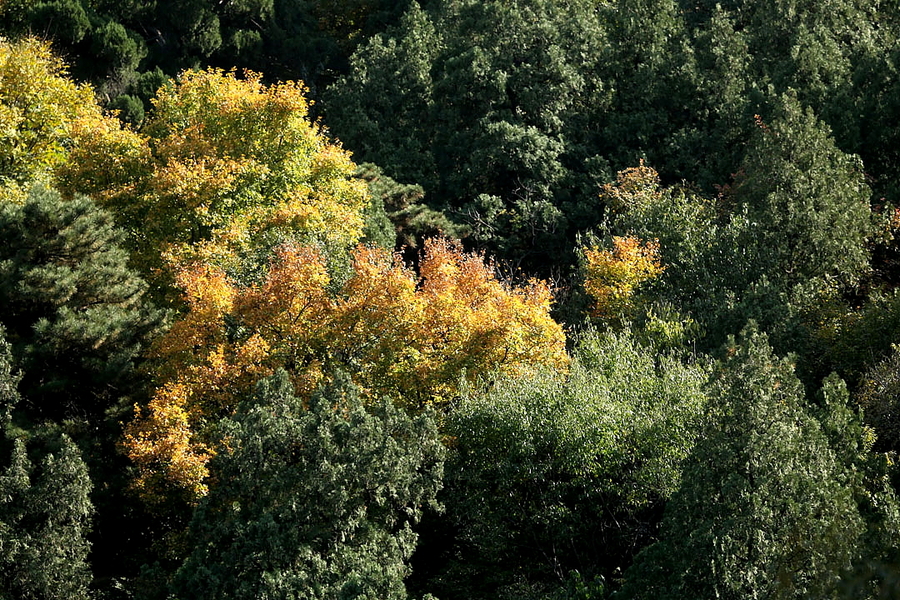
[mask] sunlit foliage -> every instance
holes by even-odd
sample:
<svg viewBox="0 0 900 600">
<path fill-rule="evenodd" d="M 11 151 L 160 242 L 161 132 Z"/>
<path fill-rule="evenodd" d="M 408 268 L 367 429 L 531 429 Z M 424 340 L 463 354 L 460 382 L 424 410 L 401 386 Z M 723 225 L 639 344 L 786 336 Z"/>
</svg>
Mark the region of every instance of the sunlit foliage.
<svg viewBox="0 0 900 600">
<path fill-rule="evenodd" d="M 638 287 L 643 283 L 659 275 L 664 269 L 659 257 L 659 244 L 654 240 L 643 242 L 635 236 L 616 237 L 612 239 L 612 248 L 607 250 L 596 246 L 584 250 L 585 266 L 585 289 L 595 302 L 592 313 L 594 317 L 608 320 L 631 312 L 633 305 L 633 298 Z"/>
<path fill-rule="evenodd" d="M 348 371 L 368 399 L 388 394 L 412 409 L 429 404 L 442 405 L 457 395 L 460 382 L 485 376 L 496 370 L 513 375 L 538 364 L 563 369 L 567 362 L 563 330 L 549 315 L 551 294 L 546 284 L 533 280 L 520 289 L 504 285 L 480 255 L 464 253 L 458 245 L 441 239 L 427 243 L 419 265 L 419 275 L 386 250 L 361 246 L 354 252 L 352 273 L 336 294 L 328 293 L 332 283 L 321 251 L 291 244 L 279 247 L 263 281 L 242 286 L 213 265 L 196 265 L 182 269 L 177 277 L 189 310 L 156 345 L 158 388 L 152 400 L 127 429 L 125 446 L 141 472 L 137 485 L 152 496 L 164 480 L 202 495 L 210 450 L 204 442 L 206 424 L 232 412 L 238 397 L 256 381 L 280 367 L 287 370 L 299 394 L 309 396 L 335 367 Z"/>
<path fill-rule="evenodd" d="M 587 333 L 577 344 L 568 376 L 548 370 L 517 378 L 501 378 L 490 386 L 474 387 L 451 409 L 445 428 L 453 440 L 443 497 L 453 541 L 446 556 L 428 567 L 441 574 L 433 580 L 434 594 L 450 599 L 541 598 L 597 598 L 605 596 L 572 594 L 580 578 L 597 590 L 633 557 L 635 552 L 654 537 L 662 505 L 680 486 L 681 465 L 691 451 L 705 412 L 707 369 L 700 363 L 684 363 L 677 357 L 648 352 L 628 330 L 617 333 Z"/>
<path fill-rule="evenodd" d="M 64 62 L 51 52 L 49 44 L 32 38 L 26 38 L 14 42 L 0 38 L 0 201 L 8 200 L 21 201 L 26 194 L 28 182 L 36 178 L 47 177 L 67 160 L 74 138 L 86 127 L 104 129 L 116 120 L 104 116 L 95 101 L 92 89 L 88 86 L 77 84 L 68 78 Z"/>
<path fill-rule="evenodd" d="M 101 131 L 81 141 L 62 176 L 69 189 L 93 195 L 106 206 L 115 209 L 121 224 L 129 230 L 137 261 L 148 272 L 163 265 L 162 256 L 175 265 L 198 258 L 231 270 L 241 270 L 241 259 L 286 237 L 305 236 L 319 242 L 351 245 L 362 236 L 362 211 L 368 202 L 364 182 L 350 178 L 355 168 L 347 153 L 327 139 L 318 125 L 310 120 L 303 85 L 291 82 L 266 86 L 258 74 L 209 70 L 184 72 L 174 84 L 162 87 L 154 101 L 154 111 L 139 134 Z"/>
</svg>

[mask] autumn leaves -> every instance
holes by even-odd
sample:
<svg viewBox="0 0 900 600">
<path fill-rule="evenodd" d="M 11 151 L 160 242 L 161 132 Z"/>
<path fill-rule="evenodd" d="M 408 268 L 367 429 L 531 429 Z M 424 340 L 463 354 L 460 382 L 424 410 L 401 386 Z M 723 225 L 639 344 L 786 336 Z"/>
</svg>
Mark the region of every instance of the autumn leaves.
<svg viewBox="0 0 900 600">
<path fill-rule="evenodd" d="M 309 395 L 337 370 L 349 373 L 371 400 L 386 396 L 411 409 L 450 401 L 461 383 L 498 371 L 512 373 L 537 365 L 565 366 L 567 359 L 563 330 L 549 315 L 552 294 L 546 284 L 535 281 L 515 290 L 501 283 L 481 255 L 465 253 L 459 244 L 439 239 L 427 242 L 417 272 L 389 250 L 360 245 L 353 250 L 349 268 L 337 274 L 333 264 L 360 239 L 367 193 L 362 181 L 350 177 L 353 167 L 346 152 L 328 140 L 317 125 L 309 121 L 301 85 L 264 86 L 257 75 L 206 71 L 184 74 L 178 83 L 160 90 L 153 115 L 140 133 L 125 130 L 82 140 L 77 151 L 84 160 L 69 165 L 67 181 L 105 182 L 105 190 L 90 190 L 119 215 L 128 230 L 136 263 L 157 286 L 157 295 L 181 307 L 179 317 L 151 351 L 151 369 L 156 389 L 148 406 L 139 408 L 126 430 L 124 448 L 139 470 L 137 486 L 149 500 L 177 489 L 195 498 L 206 492 L 206 463 L 215 451 L 213 427 L 257 381 L 281 368 L 287 370 L 298 393 Z M 120 169 L 122 157 L 135 157 L 131 169 Z M 120 152 L 123 137 L 129 150 Z"/>
<path fill-rule="evenodd" d="M 359 245 L 353 253 L 352 273 L 335 294 L 322 252 L 307 246 L 285 245 L 277 248 L 262 282 L 241 286 L 216 267 L 195 264 L 180 269 L 178 280 L 188 309 L 156 345 L 153 354 L 158 363 L 158 388 L 150 403 L 127 428 L 125 447 L 140 471 L 138 487 L 152 497 L 171 485 L 201 496 L 205 491 L 206 463 L 212 454 L 210 428 L 217 418 L 229 414 L 257 380 L 282 368 L 288 372 L 298 393 L 309 396 L 335 369 L 349 373 L 371 401 L 386 396 L 414 411 L 425 404 L 443 404 L 457 395 L 461 384 L 496 371 L 514 373 L 540 364 L 562 369 L 567 361 L 563 330 L 549 315 L 551 295 L 545 283 L 531 282 L 526 288 L 512 289 L 502 285 L 480 255 L 464 253 L 458 244 L 436 239 L 426 243 L 418 275 L 389 251 Z"/>
<path fill-rule="evenodd" d="M 175 495 L 195 500 L 207 492 L 207 462 L 221 448 L 214 430 L 257 381 L 283 368 L 300 396 L 307 397 L 338 372 L 349 375 L 368 403 L 387 398 L 413 412 L 427 405 L 444 406 L 460 394 L 460 387 L 497 373 L 517 375 L 542 366 L 564 372 L 569 360 L 563 328 L 550 315 L 552 293 L 546 282 L 531 280 L 515 287 L 502 281 L 482 254 L 465 252 L 460 243 L 438 238 L 427 241 L 414 267 L 392 250 L 361 243 L 369 194 L 347 152 L 328 139 L 319 124 L 310 120 L 302 84 L 265 85 L 258 74 L 209 70 L 189 72 L 158 90 L 153 112 L 138 131 L 101 112 L 85 88 L 74 86 L 43 44 L 30 40 L 14 44 L 0 42 L 0 68 L 6 89 L 21 95 L 16 114 L 0 115 L 10 135 L 0 138 L 15 162 L 1 175 L 9 202 L 22 193 L 20 181 L 40 179 L 71 197 L 85 194 L 112 213 L 125 234 L 131 264 L 149 283 L 156 302 L 171 309 L 171 324 L 146 353 L 145 371 L 152 384 L 147 405 L 136 405 L 133 419 L 126 426 L 122 447 L 137 468 L 136 488 L 151 502 Z M 587 249 L 587 291 L 597 300 L 595 314 L 602 319 L 622 311 L 642 281 L 662 271 L 654 245 L 616 237 L 613 250 Z M 16 159 L 26 133 L 34 156 Z"/>
</svg>

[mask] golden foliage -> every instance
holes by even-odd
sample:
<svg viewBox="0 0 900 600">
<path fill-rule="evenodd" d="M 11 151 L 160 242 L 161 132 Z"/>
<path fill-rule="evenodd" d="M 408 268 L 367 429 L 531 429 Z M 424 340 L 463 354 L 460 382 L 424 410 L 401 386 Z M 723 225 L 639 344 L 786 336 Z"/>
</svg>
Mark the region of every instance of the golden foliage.
<svg viewBox="0 0 900 600">
<path fill-rule="evenodd" d="M 631 236 L 619 237 L 613 236 L 613 249 L 588 248 L 584 250 L 585 264 L 585 290 L 594 299 L 593 317 L 609 320 L 618 318 L 629 313 L 633 307 L 632 302 L 636 289 L 643 283 L 661 274 L 664 268 L 659 259 L 659 244 L 656 240 L 643 243 L 637 237 Z"/>
<path fill-rule="evenodd" d="M 347 152 L 328 140 L 318 126 L 310 120 L 303 85 L 292 82 L 265 86 L 258 74 L 247 72 L 240 79 L 235 72 L 211 69 L 183 72 L 177 82 L 159 89 L 152 114 L 139 134 L 121 128 L 101 134 L 85 129 L 60 176 L 66 190 L 90 194 L 115 211 L 120 223 L 129 229 L 138 264 L 148 273 L 198 260 L 234 269 L 241 255 L 270 240 L 301 235 L 323 242 L 352 245 L 361 237 L 367 194 L 364 182 L 350 177 L 355 168 Z"/>
<path fill-rule="evenodd" d="M 48 178 L 69 159 L 71 149 L 85 123 L 96 129 L 118 128 L 118 121 L 102 113 L 95 100 L 93 91 L 88 85 L 78 85 L 69 79 L 63 62 L 53 54 L 48 43 L 30 37 L 14 42 L 0 38 L 0 189 L 0 200 L 21 200 L 30 181 L 41 178 Z"/>
<path fill-rule="evenodd" d="M 551 293 L 546 284 L 533 280 L 523 289 L 512 289 L 500 282 L 481 255 L 465 253 L 457 243 L 434 239 L 425 245 L 419 276 L 396 256 L 382 249 L 358 246 L 353 257 L 352 274 L 336 294 L 329 294 L 330 280 L 323 255 L 313 248 L 291 245 L 278 247 L 265 278 L 257 284 L 240 286 L 215 266 L 182 267 L 178 279 L 188 311 L 154 347 L 158 388 L 146 410 L 139 410 L 127 429 L 125 448 L 141 472 L 137 485 L 150 498 L 159 493 L 163 482 L 197 495 L 204 493 L 205 463 L 209 459 L 208 426 L 231 412 L 255 381 L 279 368 L 287 369 L 299 394 L 311 394 L 333 366 L 349 372 L 368 398 L 389 395 L 413 409 L 429 403 L 442 404 L 456 396 L 460 384 L 495 372 L 516 373 L 539 364 L 563 369 L 568 361 L 562 328 L 549 316 Z"/>
</svg>

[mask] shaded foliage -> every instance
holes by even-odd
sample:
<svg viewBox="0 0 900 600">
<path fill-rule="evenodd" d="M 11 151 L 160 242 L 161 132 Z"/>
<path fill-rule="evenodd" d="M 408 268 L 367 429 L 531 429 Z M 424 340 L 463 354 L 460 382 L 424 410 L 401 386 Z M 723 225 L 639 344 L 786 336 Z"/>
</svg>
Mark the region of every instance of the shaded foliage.
<svg viewBox="0 0 900 600">
<path fill-rule="evenodd" d="M 0 593 L 3 597 L 27 599 L 86 599 L 91 578 L 88 561 L 89 544 L 87 540 L 93 508 L 89 497 L 91 486 L 86 467 L 77 448 L 68 437 L 49 434 L 30 435 L 28 441 L 21 430 L 14 434 L 11 427 L 11 412 L 21 399 L 17 389 L 19 376 L 14 370 L 12 353 L 0 327 L 0 452 Z"/>
<path fill-rule="evenodd" d="M 425 11 L 414 3 L 390 36 L 375 36 L 354 55 L 350 74 L 338 81 L 326 98 L 327 120 L 337 135 L 366 161 L 374 162 L 396 179 L 422 184 L 429 204 L 470 227 L 477 242 L 531 267 L 569 250 L 562 242 L 577 219 L 597 219 L 588 200 L 606 173 L 604 160 L 591 155 L 586 143 L 592 114 L 605 102 L 603 86 L 588 75 L 601 59 L 605 37 L 594 2 L 520 2 L 442 2 Z"/>
<path fill-rule="evenodd" d="M 55 190 L 34 186 L 23 204 L 0 204 L 0 304 L 4 307 L 0 318 L 23 372 L 22 391 L 27 398 L 30 418 L 42 420 L 86 416 L 96 418 L 132 386 L 134 361 L 162 317 L 144 298 L 147 286 L 127 265 L 128 255 L 122 247 L 124 235 L 114 224 L 110 215 L 84 196 L 64 201 Z"/>
</svg>

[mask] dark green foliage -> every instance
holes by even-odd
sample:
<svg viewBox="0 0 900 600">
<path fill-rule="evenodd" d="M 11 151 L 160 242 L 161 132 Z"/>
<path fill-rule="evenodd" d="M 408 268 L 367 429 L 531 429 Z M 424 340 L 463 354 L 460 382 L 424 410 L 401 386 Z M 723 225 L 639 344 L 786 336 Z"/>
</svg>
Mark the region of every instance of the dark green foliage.
<svg viewBox="0 0 900 600">
<path fill-rule="evenodd" d="M 602 85 L 589 76 L 600 60 L 606 37 L 594 3 L 577 1 L 562 4 L 547 0 L 523 2 L 441 2 L 428 12 L 413 4 L 391 37 L 375 36 L 354 55 L 351 74 L 339 80 L 327 98 L 327 119 L 338 136 L 364 160 L 378 163 L 391 178 L 423 184 L 430 207 L 443 209 L 456 220 L 471 226 L 473 238 L 515 260 L 535 265 L 569 250 L 562 242 L 577 218 L 598 218 L 587 206 L 598 182 L 609 176 L 605 161 L 590 154 L 584 140 L 590 135 L 590 116 L 606 102 Z"/>
<path fill-rule="evenodd" d="M 109 215 L 84 196 L 65 201 L 53 190 L 35 186 L 23 205 L 8 204 L 0 208 L 0 299 L 0 318 L 23 374 L 21 390 L 29 400 L 31 418 L 40 419 L 101 414 L 126 388 L 135 356 L 159 321 L 159 314 L 150 309 L 143 297 L 147 286 L 127 266 L 127 253 L 122 249 L 123 233 L 115 227 Z"/>
<path fill-rule="evenodd" d="M 458 238 L 465 234 L 465 229 L 449 220 L 444 214 L 428 207 L 423 201 L 424 191 L 421 186 L 414 184 L 401 184 L 384 174 L 378 166 L 370 163 L 365 163 L 359 166 L 355 175 L 367 182 L 372 199 L 372 204 L 367 215 L 367 223 L 366 236 L 367 240 L 377 240 L 380 245 L 391 248 L 395 246 L 403 251 L 408 258 L 414 258 L 422 248 L 424 240 L 428 238 L 443 236 Z"/>
<path fill-rule="evenodd" d="M 842 153 L 835 145 L 828 130 L 809 109 L 804 110 L 794 98 L 786 96 L 769 124 L 761 120 L 750 143 L 733 191 L 733 202 L 745 209 L 749 227 L 740 243 L 757 247 L 754 257 L 749 259 L 758 272 L 787 287 L 817 279 L 832 278 L 845 283 L 855 282 L 868 263 L 867 240 L 874 232 L 868 203 L 870 192 L 865 183 L 859 158 Z"/>
<path fill-rule="evenodd" d="M 707 347 L 716 347 L 752 319 L 772 334 L 775 347 L 800 352 L 811 362 L 813 355 L 824 352 L 811 340 L 825 313 L 841 305 L 841 293 L 854 288 L 868 267 L 870 238 L 876 233 L 868 202 L 869 194 L 858 159 L 837 149 L 826 127 L 792 98 L 785 96 L 770 123 L 760 119 L 745 151 L 745 157 L 734 182 L 714 202 L 684 187 L 662 188 L 657 180 L 644 176 L 632 190 L 625 179 L 600 197 L 613 208 L 608 227 L 614 234 L 634 234 L 643 239 L 658 239 L 665 270 L 650 292 L 702 326 Z"/>
<path fill-rule="evenodd" d="M 415 547 L 417 536 L 411 528 L 425 507 L 434 507 L 435 496 L 441 485 L 444 452 L 431 416 L 412 418 L 385 401 L 368 413 L 360 404 L 353 386 L 339 377 L 332 386 L 313 397 L 308 408 L 295 396 L 285 372 L 261 382 L 254 398 L 243 403 L 233 418 L 225 420 L 222 429 L 223 448 L 210 466 L 215 484 L 196 510 L 189 533 L 194 549 L 176 576 L 175 593 L 183 598 L 365 598 L 375 600 L 406 597 L 403 581 L 410 571 L 405 564 Z"/>
<path fill-rule="evenodd" d="M 371 161 L 386 169 L 391 178 L 431 185 L 436 179 L 435 159 L 430 151 L 429 140 L 418 134 L 419 128 L 427 128 L 433 89 L 431 66 L 437 55 L 440 39 L 433 22 L 415 2 L 403 17 L 393 38 L 376 36 L 358 50 L 351 60 L 351 74 L 338 82 L 327 98 L 329 127 L 363 161 Z M 391 127 L 382 121 L 391 118 Z"/>
<path fill-rule="evenodd" d="M 53 600 L 86 599 L 90 576 L 87 558 L 89 547 L 87 539 L 93 509 L 89 497 L 91 486 L 86 467 L 75 445 L 65 436 L 33 436 L 29 446 L 43 456 L 36 460 L 28 456 L 25 439 L 10 436 L 11 411 L 20 400 L 17 389 L 19 376 L 13 370 L 11 353 L 0 326 L 0 598 Z"/>
<path fill-rule="evenodd" d="M 803 390 L 790 361 L 774 357 L 763 334 L 751 329 L 743 334 L 742 342 L 727 349 L 728 356 L 712 386 L 709 408 L 711 417 L 685 466 L 682 485 L 666 507 L 661 540 L 641 553 L 625 576 L 626 582 L 619 597 L 656 599 L 711 598 L 839 598 L 841 576 L 848 574 L 864 545 L 867 527 L 848 479 L 855 467 L 845 454 L 855 452 L 847 443 L 864 444 L 862 431 L 846 410 L 846 397 L 832 397 L 823 409 L 836 415 L 823 426 L 806 410 Z M 831 395 L 835 388 L 833 382 L 826 393 Z"/>
<path fill-rule="evenodd" d="M 445 556 L 436 559 L 447 563 L 434 577 L 431 590 L 441 598 L 545 598 L 554 593 L 562 597 L 579 586 L 601 588 L 602 581 L 611 581 L 641 547 L 652 540 L 664 502 L 679 486 L 681 462 L 689 453 L 702 418 L 706 372 L 700 365 L 686 365 L 674 357 L 654 357 L 654 351 L 640 347 L 627 332 L 618 336 L 590 334 L 580 343 L 569 376 L 550 373 L 497 382 L 487 390 L 474 391 L 449 415 L 446 429 L 455 441 L 442 498 L 447 510 L 448 529 L 456 533 Z"/>
<path fill-rule="evenodd" d="M 22 375 L 14 368 L 12 354 L 10 346 L 6 339 L 5 330 L 0 325 L 0 427 L 5 428 L 11 420 L 12 410 L 19 400 L 18 385 Z"/>
<path fill-rule="evenodd" d="M 67 45 L 74 45 L 84 39 L 91 26 L 88 15 L 79 0 L 56 0 L 47 2 L 35 2 L 30 9 L 30 25 L 33 32 L 44 37 L 57 39 Z"/>
<path fill-rule="evenodd" d="M 109 104 L 110 110 L 119 111 L 118 118 L 123 121 L 135 127 L 139 127 L 143 121 L 145 116 L 145 111 L 143 102 L 138 98 L 134 96 L 124 94 L 119 96 Z"/>
<path fill-rule="evenodd" d="M 71 62 L 74 76 L 93 83 L 105 105 L 122 94 L 143 96 L 139 90 L 141 77 L 159 68 L 172 78 L 182 69 L 208 65 L 226 68 L 249 68 L 263 72 L 274 79 L 303 79 L 314 94 L 347 68 L 347 58 L 361 41 L 392 24 L 406 7 L 405 3 L 388 0 L 243 0 L 223 2 L 207 0 L 8 0 L 0 4 L 0 36 L 34 35 L 51 40 L 55 48 Z"/>
<path fill-rule="evenodd" d="M 871 366 L 863 375 L 860 382 L 859 402 L 865 412 L 866 419 L 876 429 L 878 449 L 897 452 L 900 448 L 900 353 L 895 345 L 893 353 Z"/>
<path fill-rule="evenodd" d="M 896 206 L 900 197 L 900 179 L 897 167 L 900 162 L 900 123 L 897 118 L 900 113 L 900 80 L 897 75 L 900 64 L 900 9 L 895 3 L 881 5 L 882 13 L 876 19 L 878 38 L 866 51 L 860 53 L 848 85 L 852 84 L 852 101 L 846 101 L 833 111 L 834 128 L 837 135 L 844 139 L 846 146 L 862 156 L 878 197 L 885 197 Z"/>
<path fill-rule="evenodd" d="M 91 34 L 93 38 L 91 52 L 97 60 L 107 65 L 110 75 L 120 75 L 135 71 L 141 60 L 147 55 L 147 49 L 142 39 L 135 35 L 128 32 L 121 24 L 110 21 L 103 26 L 94 30 Z"/>
<path fill-rule="evenodd" d="M 4 458 L 0 480 L 0 593 L 4 598 L 60 600 L 86 599 L 90 576 L 87 561 L 89 546 L 86 539 L 93 510 L 89 497 L 91 485 L 86 468 L 75 445 L 64 436 L 55 451 L 49 452 L 36 464 L 27 456 L 25 442 L 19 439 L 12 441 L 11 458 Z"/>
<path fill-rule="evenodd" d="M 679 130 L 687 128 L 695 115 L 697 77 L 692 50 L 687 42 L 683 16 L 676 0 L 620 0 L 614 3 L 615 10 L 610 17 L 610 46 L 608 59 L 600 68 L 614 91 L 608 112 L 602 116 L 602 137 L 597 141 L 602 148 L 601 153 L 609 158 L 617 170 L 636 165 L 639 159 L 646 158 L 666 175 L 687 175 L 669 172 L 667 156 L 678 149 L 671 138 L 683 135 Z"/>
<path fill-rule="evenodd" d="M 770 123 L 761 120 L 751 140 L 733 189 L 725 193 L 724 201 L 733 205 L 729 231 L 720 250 L 724 270 L 732 272 L 724 283 L 733 293 L 722 314 L 723 334 L 732 334 L 752 318 L 773 335 L 773 344 L 783 351 L 792 350 L 806 357 L 819 352 L 809 339 L 821 316 L 823 308 L 840 302 L 839 294 L 853 288 L 867 269 L 869 258 L 868 242 L 875 232 L 868 201 L 870 195 L 858 158 L 843 153 L 835 145 L 826 127 L 808 110 L 803 110 L 794 98 L 785 96 Z"/>
</svg>

